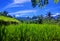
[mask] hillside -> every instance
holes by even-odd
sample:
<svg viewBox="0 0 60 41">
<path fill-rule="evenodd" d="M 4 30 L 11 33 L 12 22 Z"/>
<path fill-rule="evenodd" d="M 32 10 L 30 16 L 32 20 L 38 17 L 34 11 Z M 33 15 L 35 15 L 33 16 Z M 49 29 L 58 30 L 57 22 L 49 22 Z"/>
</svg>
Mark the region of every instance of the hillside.
<svg viewBox="0 0 60 41">
<path fill-rule="evenodd" d="M 15 24 L 19 23 L 19 21 L 13 18 L 8 17 L 4 16 L 0 16 L 0 24 Z"/>
</svg>

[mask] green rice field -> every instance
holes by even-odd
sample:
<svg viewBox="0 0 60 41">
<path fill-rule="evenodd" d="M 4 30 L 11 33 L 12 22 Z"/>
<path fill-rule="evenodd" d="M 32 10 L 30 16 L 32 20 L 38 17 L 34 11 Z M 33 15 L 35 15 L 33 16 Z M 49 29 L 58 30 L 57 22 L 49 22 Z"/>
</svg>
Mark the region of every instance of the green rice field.
<svg viewBox="0 0 60 41">
<path fill-rule="evenodd" d="M 1 26 L 0 27 L 0 34 L 1 32 L 0 36 L 0 40 L 3 41 L 60 41 L 60 26 L 59 25 L 51 24 L 21 24 L 15 25 L 11 24 L 13 25 L 3 26 L 5 25 Z"/>
</svg>

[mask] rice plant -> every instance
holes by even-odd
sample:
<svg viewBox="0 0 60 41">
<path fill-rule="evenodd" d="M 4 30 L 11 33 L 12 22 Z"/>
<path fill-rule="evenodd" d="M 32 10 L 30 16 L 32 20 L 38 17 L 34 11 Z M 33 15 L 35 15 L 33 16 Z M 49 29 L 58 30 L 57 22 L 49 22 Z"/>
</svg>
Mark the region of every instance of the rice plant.
<svg viewBox="0 0 60 41">
<path fill-rule="evenodd" d="M 0 40 L 2 41 L 60 41 L 60 26 L 56 25 L 48 24 L 19 24 L 17 25 L 12 25 L 4 26 L 0 26 L 0 33 L 1 33 L 0 36 Z M 3 31 L 1 31 L 1 30 L 2 30 Z M 2 34 L 2 35 L 1 36 L 1 34 Z M 1 40 L 1 39 L 2 39 L 3 40 Z"/>
</svg>

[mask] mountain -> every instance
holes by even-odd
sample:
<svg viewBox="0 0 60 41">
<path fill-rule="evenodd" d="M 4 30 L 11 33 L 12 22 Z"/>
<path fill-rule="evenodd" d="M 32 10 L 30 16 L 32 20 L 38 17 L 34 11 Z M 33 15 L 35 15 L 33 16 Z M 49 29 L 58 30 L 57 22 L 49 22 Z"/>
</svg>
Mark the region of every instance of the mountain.
<svg viewBox="0 0 60 41">
<path fill-rule="evenodd" d="M 31 19 L 30 17 L 16 17 L 16 19 L 21 20 L 27 20 L 27 21 Z"/>
<path fill-rule="evenodd" d="M 25 21 L 34 20 L 38 20 L 38 16 L 33 16 L 32 18 L 30 17 L 16 17 L 16 19 Z M 60 13 L 57 13 L 51 16 L 55 19 L 57 19 L 60 14 Z M 46 17 L 46 16 L 45 15 L 45 17 Z"/>
</svg>

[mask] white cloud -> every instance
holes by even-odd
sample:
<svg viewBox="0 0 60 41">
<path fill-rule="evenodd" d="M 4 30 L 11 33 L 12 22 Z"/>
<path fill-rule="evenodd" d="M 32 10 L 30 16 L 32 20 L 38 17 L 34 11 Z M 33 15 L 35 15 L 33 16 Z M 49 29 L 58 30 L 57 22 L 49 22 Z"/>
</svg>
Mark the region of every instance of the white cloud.
<svg viewBox="0 0 60 41">
<path fill-rule="evenodd" d="M 16 17 L 19 17 L 21 15 L 16 15 Z"/>
<path fill-rule="evenodd" d="M 22 14 L 31 13 L 35 13 L 37 11 L 35 10 L 24 10 L 15 12 L 11 13 L 8 14 Z"/>
<path fill-rule="evenodd" d="M 21 6 L 22 8 L 23 4 L 22 3 L 30 2 L 32 0 L 14 0 L 13 2 L 3 8 L 2 10 L 6 10 L 8 8 L 16 7 L 20 7 Z M 21 5 L 18 5 L 19 4 Z"/>
<path fill-rule="evenodd" d="M 36 10 L 21 10 L 23 11 L 12 12 L 14 13 L 9 13 L 9 15 L 13 14 L 11 15 L 16 15 L 16 17 L 21 16 L 32 13 L 34 14 L 38 11 Z"/>
<path fill-rule="evenodd" d="M 32 0 L 14 0 L 14 3 L 21 3 L 30 2 Z"/>
<path fill-rule="evenodd" d="M 46 7 L 45 12 L 46 12 L 50 10 L 55 10 L 59 8 L 60 8 L 60 6 L 52 8 L 50 7 L 48 10 Z"/>
<path fill-rule="evenodd" d="M 15 7 L 23 7 L 25 5 L 21 5 L 15 4 L 13 5 L 11 5 L 10 8 Z"/>
<path fill-rule="evenodd" d="M 36 12 L 36 10 L 21 10 L 23 11 L 14 12 L 17 13 L 27 13 Z"/>
<path fill-rule="evenodd" d="M 60 15 L 60 13 L 55 13 L 57 14 L 51 15 L 54 17 L 58 15 Z"/>
</svg>

